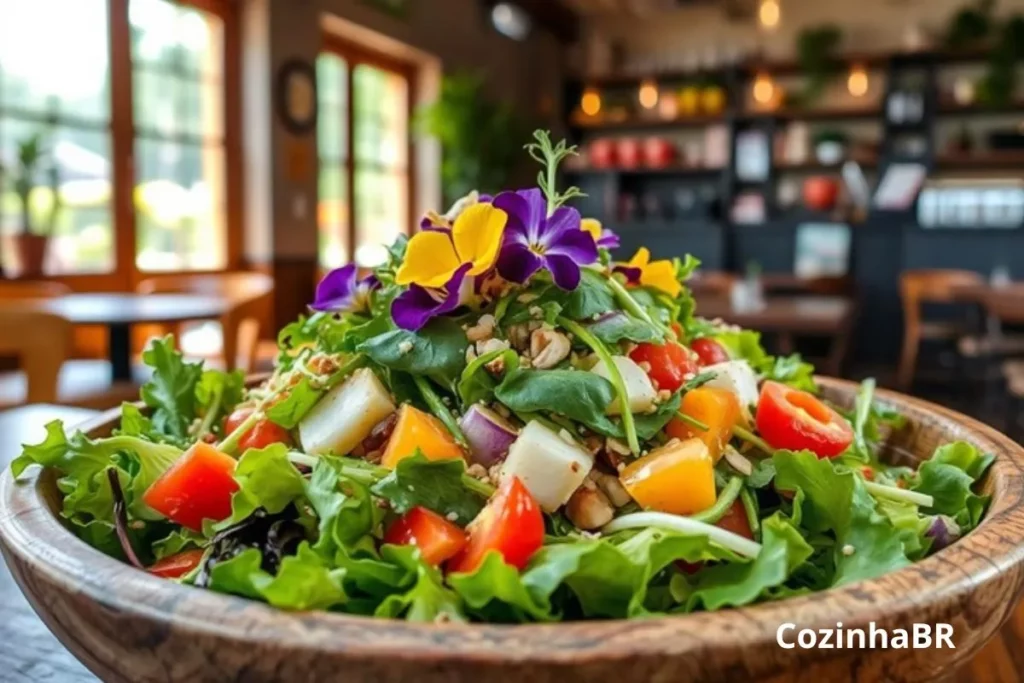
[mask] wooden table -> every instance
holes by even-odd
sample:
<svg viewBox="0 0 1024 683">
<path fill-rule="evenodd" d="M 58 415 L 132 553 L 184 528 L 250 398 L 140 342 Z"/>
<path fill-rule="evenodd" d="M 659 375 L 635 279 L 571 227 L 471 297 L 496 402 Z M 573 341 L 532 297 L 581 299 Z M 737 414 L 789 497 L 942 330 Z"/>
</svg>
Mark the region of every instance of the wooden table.
<svg viewBox="0 0 1024 683">
<path fill-rule="evenodd" d="M 987 283 L 967 286 L 957 287 L 954 294 L 959 301 L 978 303 L 985 310 L 987 314 L 1003 323 L 1014 324 L 1024 324 L 1024 282 L 1016 282 L 1005 285 L 992 285 Z"/>
<path fill-rule="evenodd" d="M 34 302 L 30 304 L 60 315 L 76 325 L 98 325 L 107 327 L 109 331 L 108 353 L 111 366 L 112 379 L 116 382 L 129 382 L 132 378 L 131 362 L 132 356 L 131 329 L 134 324 L 170 324 L 190 321 L 218 319 L 228 310 L 230 303 L 227 299 L 215 296 L 180 294 L 97 293 L 93 294 L 73 294 L 57 298 Z"/>
<path fill-rule="evenodd" d="M 96 682 L 96 678 L 54 637 L 28 604 L 4 563 L 0 563 L 0 680 L 12 683 L 33 683 L 39 681 L 51 681 L 63 683 Z M 56 419 L 62 420 L 68 425 L 80 424 L 97 416 L 99 412 L 62 406 L 33 405 L 0 412 L 0 467 L 6 469 L 20 451 L 22 443 L 36 443 L 45 436 L 45 424 Z"/>
<path fill-rule="evenodd" d="M 728 323 L 778 336 L 781 353 L 791 353 L 794 345 L 793 338 L 798 335 L 831 337 L 832 345 L 823 371 L 838 376 L 844 359 L 856 309 L 855 303 L 851 298 L 836 296 L 768 296 L 762 309 L 736 309 L 726 298 L 699 298 L 697 302 L 697 314 L 708 319 L 720 319 Z"/>
</svg>

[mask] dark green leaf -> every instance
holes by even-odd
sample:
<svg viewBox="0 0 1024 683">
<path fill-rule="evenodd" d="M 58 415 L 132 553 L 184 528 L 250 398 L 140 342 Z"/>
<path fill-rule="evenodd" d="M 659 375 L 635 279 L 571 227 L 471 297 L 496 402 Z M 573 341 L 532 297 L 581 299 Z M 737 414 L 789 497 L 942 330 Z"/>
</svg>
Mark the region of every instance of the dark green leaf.
<svg viewBox="0 0 1024 683">
<path fill-rule="evenodd" d="M 173 335 L 160 339 L 154 339 L 142 355 L 144 363 L 153 369 L 152 378 L 141 387 L 142 400 L 152 409 L 151 420 L 156 430 L 178 440 L 183 444 L 188 440 L 189 427 L 197 416 L 197 386 L 203 373 L 201 364 L 185 362 L 181 353 L 175 349 Z"/>
<path fill-rule="evenodd" d="M 302 419 L 313 408 L 323 395 L 323 390 L 314 387 L 310 378 L 303 376 L 298 383 L 289 390 L 283 399 L 275 403 L 266 410 L 266 415 L 269 420 L 286 429 L 294 429 Z"/>
<path fill-rule="evenodd" d="M 614 429 L 605 414 L 607 408 L 615 396 L 612 384 L 594 373 L 575 370 L 546 370 L 518 369 L 507 374 L 495 392 L 496 399 L 514 412 L 527 413 L 537 412 L 558 414 L 589 426 L 602 425 L 607 429 Z"/>
<path fill-rule="evenodd" d="M 403 458 L 391 473 L 372 487 L 372 493 L 389 501 L 392 509 L 400 515 L 417 506 L 423 506 L 462 525 L 468 524 L 481 510 L 485 501 L 477 494 L 467 489 L 462 479 L 466 467 L 462 460 L 452 459 L 432 461 L 418 453 L 411 457 Z"/>
<path fill-rule="evenodd" d="M 503 359 L 504 370 L 506 373 L 518 367 L 518 357 L 514 350 L 508 349 L 490 352 L 478 357 L 466 366 L 461 375 L 458 387 L 458 393 L 463 406 L 469 406 L 478 402 L 488 402 L 492 400 L 498 382 L 486 368 L 487 364 L 500 357 Z"/>
<path fill-rule="evenodd" d="M 580 321 L 587 321 L 611 311 L 619 308 L 614 295 L 605 278 L 599 273 L 584 267 L 581 271 L 581 280 L 579 286 L 567 296 L 562 304 L 562 314 L 573 320 Z"/>
<path fill-rule="evenodd" d="M 371 338 L 359 346 L 359 350 L 367 355 L 375 362 L 386 367 L 415 375 L 430 377 L 443 386 L 453 388 L 466 364 L 465 356 L 468 343 L 465 333 L 456 321 L 446 318 L 437 318 L 417 333 L 404 330 L 396 330 Z"/>
<path fill-rule="evenodd" d="M 615 344 L 624 340 L 636 342 L 647 342 L 658 341 L 662 338 L 657 329 L 649 324 L 628 315 L 620 311 L 615 311 L 600 318 L 588 326 L 589 331 L 605 344 Z"/>
</svg>

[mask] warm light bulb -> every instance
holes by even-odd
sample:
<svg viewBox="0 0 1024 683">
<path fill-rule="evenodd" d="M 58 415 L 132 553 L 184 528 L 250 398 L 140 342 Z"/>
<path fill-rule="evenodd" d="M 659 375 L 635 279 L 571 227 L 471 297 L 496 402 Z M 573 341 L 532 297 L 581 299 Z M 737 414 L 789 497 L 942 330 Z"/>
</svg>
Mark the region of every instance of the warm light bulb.
<svg viewBox="0 0 1024 683">
<path fill-rule="evenodd" d="M 855 97 L 862 97 L 868 92 L 869 82 L 867 71 L 863 66 L 858 65 L 853 67 L 849 75 L 847 84 L 849 93 Z"/>
<path fill-rule="evenodd" d="M 775 86 L 771 78 L 768 74 L 762 73 L 756 77 L 753 87 L 753 97 L 758 104 L 766 105 L 772 102 L 775 92 Z"/>
<path fill-rule="evenodd" d="M 639 101 L 642 106 L 647 109 L 652 109 L 657 106 L 659 98 L 659 94 L 657 86 L 653 81 L 644 81 L 640 87 L 638 95 Z"/>
<path fill-rule="evenodd" d="M 759 20 L 762 27 L 770 29 L 774 28 L 779 24 L 781 13 L 779 2 L 778 0 L 762 0 L 759 10 Z"/>
<path fill-rule="evenodd" d="M 600 112 L 602 104 L 600 95 L 596 90 L 591 88 L 586 90 L 583 95 L 581 101 L 581 108 L 584 114 L 588 116 L 595 116 Z"/>
</svg>

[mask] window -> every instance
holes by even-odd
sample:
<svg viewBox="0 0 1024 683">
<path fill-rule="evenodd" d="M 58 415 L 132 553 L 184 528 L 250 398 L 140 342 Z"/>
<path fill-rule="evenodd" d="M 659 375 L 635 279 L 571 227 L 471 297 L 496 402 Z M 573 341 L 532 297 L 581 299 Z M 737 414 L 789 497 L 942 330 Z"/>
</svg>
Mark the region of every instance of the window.
<svg viewBox="0 0 1024 683">
<path fill-rule="evenodd" d="M 110 77 L 107 0 L 0 0 L 0 163 L 6 171 L 0 178 L 0 252 L 5 273 L 20 271 L 10 237 L 24 229 L 26 220 L 16 183 L 18 177 L 27 177 L 30 189 L 27 221 L 32 232 L 53 231 L 46 270 L 53 274 L 109 272 L 114 269 L 114 236 L 111 203 Z M 29 175 L 22 171 L 18 149 L 37 136 L 43 152 Z"/>
<path fill-rule="evenodd" d="M 134 93 L 136 183 L 134 197 L 136 213 L 136 264 L 141 271 L 206 270 L 224 268 L 226 260 L 224 114 L 223 22 L 220 17 L 164 0 L 131 0 L 130 11 Z"/>
<path fill-rule="evenodd" d="M 386 246 L 411 229 L 410 190 L 409 74 L 402 66 L 389 64 L 349 48 L 332 46 L 330 51 L 321 55 L 318 64 L 320 191 L 318 214 L 320 226 L 320 262 L 323 267 L 336 267 L 352 261 L 363 267 L 374 267 L 387 259 Z M 351 192 L 352 202 L 346 201 Z"/>
<path fill-rule="evenodd" d="M 28 221 L 38 233 L 52 224 L 52 238 L 45 270 L 51 275 L 113 274 L 121 286 L 130 286 L 137 272 L 223 269 L 239 251 L 240 231 L 229 207 L 228 169 L 239 164 L 227 151 L 239 145 L 227 145 L 226 93 L 236 86 L 237 30 L 230 0 L 0 0 L 0 163 L 9 171 L 0 176 L 0 254 L 6 275 L 19 271 L 10 238 L 25 224 L 16 182 L 19 145 L 38 134 L 46 152 L 29 180 L 30 194 Z"/>
</svg>

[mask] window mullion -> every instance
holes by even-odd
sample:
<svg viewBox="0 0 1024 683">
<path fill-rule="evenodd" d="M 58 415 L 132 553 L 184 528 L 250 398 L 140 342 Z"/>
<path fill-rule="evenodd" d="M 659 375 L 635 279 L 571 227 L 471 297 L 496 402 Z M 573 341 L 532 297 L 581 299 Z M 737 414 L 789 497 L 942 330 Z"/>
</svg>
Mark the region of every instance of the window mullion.
<svg viewBox="0 0 1024 683">
<path fill-rule="evenodd" d="M 347 169 L 346 180 L 347 186 L 346 191 L 349 207 L 347 251 L 348 262 L 355 262 L 355 251 L 358 232 L 357 228 L 358 218 L 356 186 L 356 176 L 357 164 L 355 154 L 355 119 L 354 74 L 359 62 L 352 60 L 347 60 L 348 68 L 345 81 L 346 89 L 346 145 L 345 156 Z"/>
<path fill-rule="evenodd" d="M 110 120 L 112 163 L 111 169 L 113 224 L 116 262 L 115 271 L 122 288 L 131 288 L 139 278 L 135 261 L 136 245 L 135 214 L 133 202 L 135 179 L 134 157 L 133 80 L 131 46 L 131 30 L 129 20 L 129 0 L 108 0 L 109 15 L 110 57 L 110 93 L 111 113 Z"/>
</svg>

